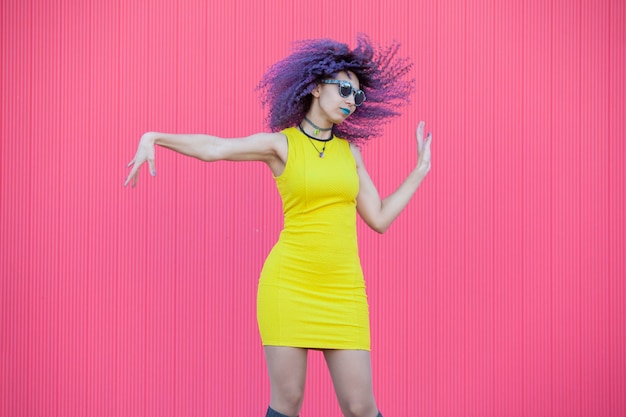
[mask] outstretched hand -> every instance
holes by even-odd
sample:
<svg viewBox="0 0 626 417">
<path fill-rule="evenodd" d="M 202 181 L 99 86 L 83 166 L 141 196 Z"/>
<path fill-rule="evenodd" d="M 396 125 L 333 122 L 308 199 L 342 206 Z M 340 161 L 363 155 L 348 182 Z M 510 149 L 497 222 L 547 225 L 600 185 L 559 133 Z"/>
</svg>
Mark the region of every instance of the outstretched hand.
<svg viewBox="0 0 626 417">
<path fill-rule="evenodd" d="M 430 146 L 432 138 L 432 134 L 429 132 L 425 141 L 424 138 L 424 130 L 425 124 L 422 120 L 418 125 L 416 133 L 418 149 L 418 156 L 417 169 L 421 170 L 424 174 L 428 173 L 431 167 L 431 153 Z"/>
<path fill-rule="evenodd" d="M 156 174 L 154 160 L 155 151 L 154 142 L 144 133 L 139 143 L 137 151 L 133 159 L 128 163 L 127 168 L 132 168 L 124 183 L 125 187 L 131 180 L 133 189 L 137 182 L 137 178 L 141 167 L 147 160 L 151 176 L 155 176 Z"/>
</svg>

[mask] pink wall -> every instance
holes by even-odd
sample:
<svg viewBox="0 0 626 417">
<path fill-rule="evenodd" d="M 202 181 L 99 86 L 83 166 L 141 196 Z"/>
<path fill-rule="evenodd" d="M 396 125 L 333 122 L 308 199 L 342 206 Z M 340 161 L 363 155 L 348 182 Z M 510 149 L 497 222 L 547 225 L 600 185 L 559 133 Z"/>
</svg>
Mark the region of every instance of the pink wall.
<svg viewBox="0 0 626 417">
<path fill-rule="evenodd" d="M 417 92 L 412 103 L 377 142 L 364 148 L 366 163 L 382 194 L 392 191 L 415 161 L 413 127 L 423 118 L 434 133 L 434 169 L 410 206 L 383 237 L 359 225 L 362 257 L 370 296 L 376 393 L 384 416 L 626 416 L 625 159 L 626 6 L 623 0 L 459 0 L 304 2 L 282 0 L 213 2 L 197 0 L 40 1 L 3 0 L 0 7 L 1 59 L 0 150 L 0 415 L 8 417 L 63 416 L 262 416 L 267 405 L 268 386 L 255 318 L 256 280 L 264 258 L 276 238 L 281 224 L 280 203 L 268 170 L 260 164 L 225 163 L 205 164 L 160 150 L 155 180 L 144 173 L 136 190 L 122 188 L 128 162 L 143 131 L 204 132 L 236 137 L 263 130 L 263 113 L 253 88 L 268 65 L 288 52 L 290 40 L 326 36 L 353 43 L 356 31 L 364 31 L 384 43 L 395 37 L 416 61 Z M 340 416 L 330 382 L 320 355 L 312 354 L 303 416 Z"/>
</svg>

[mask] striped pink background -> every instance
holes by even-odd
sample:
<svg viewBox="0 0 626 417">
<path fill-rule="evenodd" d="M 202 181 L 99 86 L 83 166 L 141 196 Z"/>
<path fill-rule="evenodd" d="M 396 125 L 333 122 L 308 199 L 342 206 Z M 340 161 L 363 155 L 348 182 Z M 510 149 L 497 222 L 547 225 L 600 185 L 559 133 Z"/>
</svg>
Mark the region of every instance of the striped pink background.
<svg viewBox="0 0 626 417">
<path fill-rule="evenodd" d="M 327 36 L 352 44 L 359 30 L 380 41 L 400 40 L 403 53 L 414 57 L 417 88 L 412 103 L 379 140 L 363 149 L 368 168 L 382 195 L 391 192 L 415 162 L 414 126 L 423 118 L 434 135 L 432 172 L 408 208 L 383 237 L 359 225 L 362 258 L 371 304 L 375 390 L 384 416 L 611 416 L 626 417 L 626 225 L 625 221 L 626 167 L 626 6 L 624 0 L 418 0 L 390 1 L 186 0 L 3 0 L 0 7 L 0 137 L 0 415 L 4 417 L 155 416 L 264 416 L 269 391 L 255 318 L 256 281 L 263 261 L 281 227 L 281 206 L 269 170 L 260 164 L 228 163 L 205 164 L 159 149 L 156 179 L 143 174 L 136 190 L 121 186 L 141 132 L 152 130 L 241 136 L 262 130 L 264 114 L 254 88 L 267 66 L 288 52 L 291 40 Z M 330 381 L 320 355 L 312 353 L 303 416 L 340 416 Z"/>
</svg>

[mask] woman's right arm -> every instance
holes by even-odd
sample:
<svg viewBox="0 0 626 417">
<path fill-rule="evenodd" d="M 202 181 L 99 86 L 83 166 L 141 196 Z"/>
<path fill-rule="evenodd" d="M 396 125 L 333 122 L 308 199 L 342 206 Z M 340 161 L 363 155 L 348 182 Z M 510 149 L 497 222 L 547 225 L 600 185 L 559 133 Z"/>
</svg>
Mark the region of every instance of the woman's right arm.
<svg viewBox="0 0 626 417">
<path fill-rule="evenodd" d="M 130 181 L 135 186 L 140 168 L 147 161 L 152 176 L 156 175 L 154 162 L 155 144 L 175 151 L 179 153 L 205 161 L 217 161 L 221 160 L 238 161 L 258 161 L 265 162 L 270 168 L 275 176 L 280 174 L 284 168 L 287 156 L 287 146 L 286 137 L 280 133 L 259 133 L 244 138 L 226 139 L 208 135 L 196 134 L 176 134 L 149 132 L 142 136 L 135 156 L 128 166 L 131 170 L 124 183 L 125 187 Z"/>
</svg>

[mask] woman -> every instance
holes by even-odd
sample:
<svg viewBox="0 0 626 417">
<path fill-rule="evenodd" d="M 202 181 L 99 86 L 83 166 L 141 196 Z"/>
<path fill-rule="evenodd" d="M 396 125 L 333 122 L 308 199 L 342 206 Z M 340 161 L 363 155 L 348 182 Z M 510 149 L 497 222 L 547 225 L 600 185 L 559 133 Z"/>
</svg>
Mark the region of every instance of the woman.
<svg viewBox="0 0 626 417">
<path fill-rule="evenodd" d="M 264 103 L 269 107 L 268 124 L 273 133 L 261 133 L 239 139 L 224 139 L 207 135 L 147 133 L 142 136 L 136 155 L 128 166 L 132 168 L 124 184 L 135 185 L 140 167 L 147 161 L 152 176 L 156 175 L 154 161 L 155 144 L 206 161 L 264 161 L 272 172 L 282 199 L 285 219 L 280 238 L 267 258 L 259 281 L 257 315 L 271 386 L 271 395 L 267 417 L 298 416 L 303 400 L 308 349 L 320 350 L 324 354 L 343 415 L 354 417 L 381 417 L 374 398 L 372 387 L 368 306 L 357 247 L 356 228 L 356 212 L 374 230 L 383 233 L 404 208 L 430 169 L 430 133 L 424 141 L 424 122 L 417 127 L 418 162 L 403 183 L 387 198 L 381 199 L 364 166 L 358 144 L 380 134 L 382 124 L 397 113 L 394 109 L 407 100 L 413 83 L 402 80 L 411 67 L 410 61 L 396 57 L 397 43 L 387 48 L 374 47 L 366 36 L 359 35 L 355 49 L 331 40 L 310 40 L 296 44 L 293 53 L 270 68 L 260 83 Z"/>
</svg>

